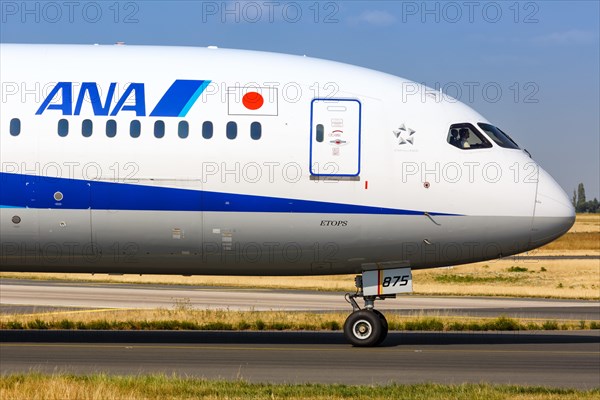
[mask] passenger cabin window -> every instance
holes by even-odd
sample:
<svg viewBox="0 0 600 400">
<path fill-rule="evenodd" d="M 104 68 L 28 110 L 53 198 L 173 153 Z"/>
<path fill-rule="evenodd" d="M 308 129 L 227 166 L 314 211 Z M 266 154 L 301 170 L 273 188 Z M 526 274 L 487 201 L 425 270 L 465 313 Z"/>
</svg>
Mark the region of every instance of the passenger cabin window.
<svg viewBox="0 0 600 400">
<path fill-rule="evenodd" d="M 450 127 L 447 139 L 448 143 L 460 149 L 479 149 L 492 147 L 491 143 L 472 125 L 467 123 L 463 123 L 461 124 L 455 124 Z"/>
<path fill-rule="evenodd" d="M 106 133 L 107 137 L 112 138 L 116 136 L 117 130 L 117 124 L 115 120 L 108 120 L 106 123 Z"/>
<path fill-rule="evenodd" d="M 187 138 L 189 134 L 189 123 L 186 121 L 180 121 L 178 125 L 178 136 L 183 139 Z"/>
<path fill-rule="evenodd" d="M 254 140 L 258 140 L 261 138 L 262 132 L 262 128 L 260 123 L 258 122 L 253 122 L 251 125 L 251 138 Z"/>
<path fill-rule="evenodd" d="M 512 149 L 519 149 L 519 147 L 510 137 L 510 136 L 498 128 L 489 124 L 483 123 L 478 123 L 478 126 L 497 144 L 502 147 Z"/>
<path fill-rule="evenodd" d="M 84 119 L 82 123 L 82 135 L 85 137 L 89 137 L 92 135 L 93 131 L 93 124 L 91 120 L 89 119 Z"/>
<path fill-rule="evenodd" d="M 202 135 L 204 139 L 211 139 L 213 135 L 213 123 L 209 121 L 205 121 L 202 126 Z"/>
<path fill-rule="evenodd" d="M 232 140 L 236 138 L 237 136 L 237 124 L 234 122 L 228 122 L 226 128 L 226 135 L 228 139 Z"/>
<path fill-rule="evenodd" d="M 157 138 L 163 138 L 165 134 L 165 125 L 164 121 L 160 120 L 158 121 L 156 121 L 154 125 L 154 136 Z"/>
<path fill-rule="evenodd" d="M 130 124 L 130 135 L 132 138 L 136 138 L 140 137 L 141 131 L 141 124 L 139 120 L 132 120 Z"/>
<path fill-rule="evenodd" d="M 20 119 L 15 118 L 10 121 L 10 126 L 9 131 L 12 136 L 17 136 L 20 134 L 21 130 L 21 124 Z"/>
<path fill-rule="evenodd" d="M 69 124 L 68 120 L 64 119 L 62 119 L 58 121 L 58 135 L 61 137 L 65 137 L 68 135 L 69 129 Z"/>
<path fill-rule="evenodd" d="M 316 141 L 319 142 L 323 142 L 324 140 L 324 125 L 320 124 L 319 123 L 316 127 Z"/>
</svg>

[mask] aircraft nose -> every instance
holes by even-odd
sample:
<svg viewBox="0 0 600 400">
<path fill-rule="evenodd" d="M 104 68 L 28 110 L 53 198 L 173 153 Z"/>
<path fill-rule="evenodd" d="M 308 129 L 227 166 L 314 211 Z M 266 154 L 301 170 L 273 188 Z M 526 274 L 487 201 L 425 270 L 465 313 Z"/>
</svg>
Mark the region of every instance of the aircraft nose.
<svg viewBox="0 0 600 400">
<path fill-rule="evenodd" d="M 565 192 L 551 176 L 544 170 L 540 167 L 539 172 L 537 193 L 533 221 L 531 240 L 533 246 L 538 247 L 551 241 L 561 236 L 569 230 L 573 225 L 575 221 L 575 210 L 570 200 Z"/>
</svg>

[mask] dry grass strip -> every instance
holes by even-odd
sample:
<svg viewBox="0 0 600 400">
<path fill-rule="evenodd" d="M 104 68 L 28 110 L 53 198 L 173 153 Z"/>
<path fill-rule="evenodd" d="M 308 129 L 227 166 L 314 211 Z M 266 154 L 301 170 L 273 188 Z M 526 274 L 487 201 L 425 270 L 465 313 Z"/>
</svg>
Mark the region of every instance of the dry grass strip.
<svg viewBox="0 0 600 400">
<path fill-rule="evenodd" d="M 207 310 L 196 309 L 188 303 L 179 302 L 171 309 L 137 310 L 124 310 L 118 309 L 108 310 L 53 312 L 46 313 L 5 315 L 0 316 L 0 329 L 34 329 L 105 330 L 253 330 L 259 331 L 266 330 L 340 331 L 349 312 L 316 313 L 308 312 Z M 510 318 L 503 316 L 493 318 L 458 316 L 438 312 L 434 314 L 424 312 L 416 314 L 406 315 L 388 312 L 386 316 L 391 330 L 424 331 L 491 331 L 600 329 L 600 321 L 558 320 L 551 320 L 532 318 Z"/>
<path fill-rule="evenodd" d="M 441 385 L 432 383 L 404 385 L 395 384 L 387 385 L 372 385 L 278 384 L 253 384 L 240 380 L 231 382 L 225 381 L 216 381 L 160 375 L 144 376 L 113 376 L 101 375 L 79 376 L 63 374 L 49 375 L 33 373 L 0 376 L 0 399 L 5 400 L 143 400 L 181 400 L 185 399 L 228 400 L 254 399 L 259 400 L 302 400 L 306 399 L 319 400 L 386 400 L 393 399 L 416 400 L 498 400 L 502 399 L 521 400 L 596 400 L 600 395 L 599 389 L 585 391 L 581 390 L 482 384 Z"/>
</svg>

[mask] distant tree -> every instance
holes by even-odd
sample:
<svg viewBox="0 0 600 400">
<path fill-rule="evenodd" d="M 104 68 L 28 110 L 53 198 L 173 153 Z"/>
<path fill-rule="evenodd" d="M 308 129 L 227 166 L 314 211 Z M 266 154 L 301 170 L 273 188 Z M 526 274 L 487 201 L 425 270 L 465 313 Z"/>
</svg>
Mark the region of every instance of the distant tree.
<svg viewBox="0 0 600 400">
<path fill-rule="evenodd" d="M 576 207 L 575 207 L 577 212 L 586 212 L 586 202 L 585 189 L 583 183 L 579 183 L 577 191 L 577 198 Z"/>
<path fill-rule="evenodd" d="M 599 213 L 600 211 L 600 206 L 599 202 L 597 198 L 594 198 L 592 201 L 588 202 L 589 204 L 588 208 L 589 212 L 594 213 Z"/>
<path fill-rule="evenodd" d="M 577 190 L 573 191 L 572 203 L 578 213 L 600 213 L 600 206 L 599 202 L 597 198 L 586 202 L 585 189 L 583 183 L 579 183 Z"/>
</svg>

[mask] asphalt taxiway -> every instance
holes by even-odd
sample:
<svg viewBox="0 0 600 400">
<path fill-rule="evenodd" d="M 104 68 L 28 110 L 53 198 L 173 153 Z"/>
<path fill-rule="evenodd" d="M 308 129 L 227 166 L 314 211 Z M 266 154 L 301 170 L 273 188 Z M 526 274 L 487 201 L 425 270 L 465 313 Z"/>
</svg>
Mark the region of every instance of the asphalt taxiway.
<svg viewBox="0 0 600 400">
<path fill-rule="evenodd" d="M 600 387 L 600 331 L 538 333 L 525 332 L 497 333 L 461 333 L 391 332 L 380 348 L 354 348 L 345 343 L 341 333 L 321 332 L 144 332 L 52 331 L 0 331 L 0 370 L 2 374 L 32 371 L 50 373 L 61 372 L 81 374 L 102 373 L 125 375 L 159 373 L 215 379 L 243 379 L 254 382 L 374 384 L 431 382 L 444 383 L 481 382 L 589 389 Z"/>
</svg>

